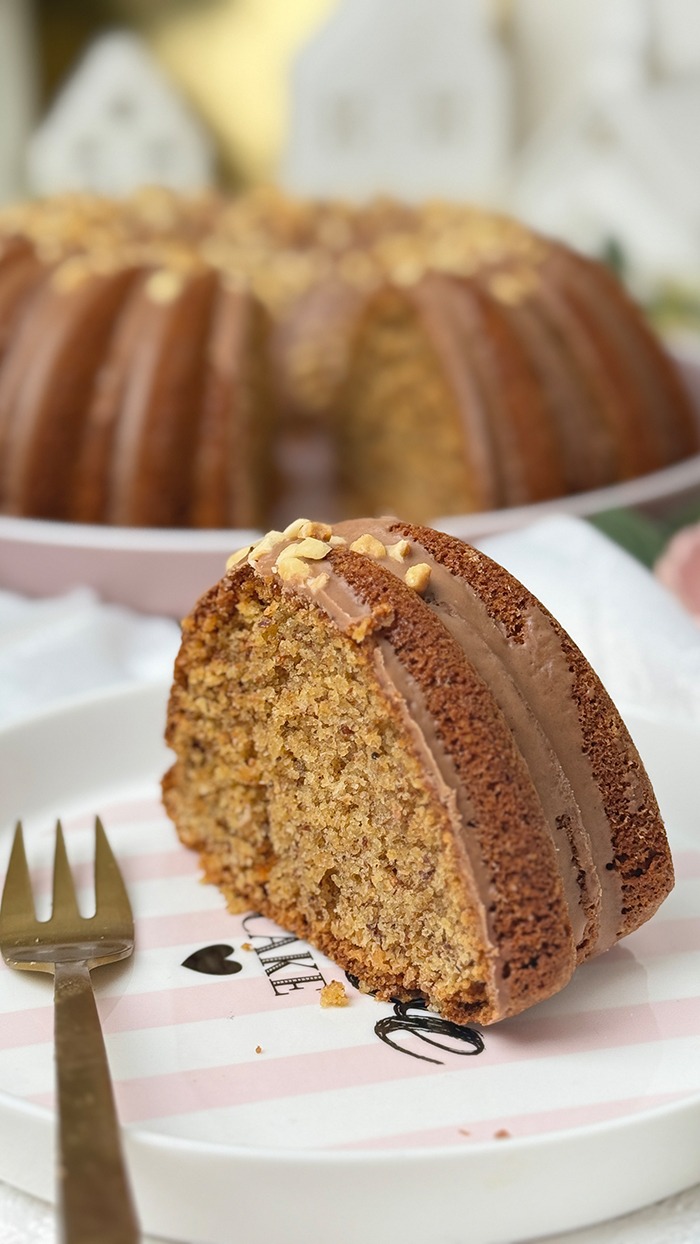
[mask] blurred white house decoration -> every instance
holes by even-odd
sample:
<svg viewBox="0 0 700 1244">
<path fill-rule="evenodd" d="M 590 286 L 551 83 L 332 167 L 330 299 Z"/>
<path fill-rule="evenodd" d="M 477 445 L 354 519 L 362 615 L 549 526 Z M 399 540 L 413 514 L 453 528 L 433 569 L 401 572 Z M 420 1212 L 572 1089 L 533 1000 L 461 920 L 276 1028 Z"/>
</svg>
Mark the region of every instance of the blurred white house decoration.
<svg viewBox="0 0 700 1244">
<path fill-rule="evenodd" d="M 28 0 L 0 0 L 0 203 L 20 198 L 26 191 L 25 146 L 35 122 L 37 106 L 36 62 L 33 32 L 33 9 Z"/>
<path fill-rule="evenodd" d="M 576 82 L 552 107 L 519 152 L 514 169 L 510 206 L 527 221 L 594 254 L 614 249 L 624 263 L 628 277 L 643 295 L 659 281 L 681 274 L 690 281 L 700 281 L 700 35 L 700 5 L 694 0 L 593 0 L 588 6 L 589 36 Z M 684 29 L 692 46 L 695 29 L 695 61 L 683 37 Z M 557 0 L 562 14 L 572 3 Z"/>
<path fill-rule="evenodd" d="M 651 0 L 654 37 L 654 57 L 661 74 L 678 76 L 685 75 L 697 77 L 700 72 L 700 9 L 696 0 Z"/>
<path fill-rule="evenodd" d="M 245 74 L 232 46 L 243 30 L 260 41 L 302 0 L 221 0 L 215 6 L 189 5 L 211 41 L 190 55 L 191 24 L 180 48 L 188 73 L 154 48 L 190 93 L 203 65 L 217 64 L 220 110 L 230 112 L 229 81 L 285 111 L 288 135 L 276 174 L 291 193 L 362 200 L 384 193 L 411 201 L 440 197 L 494 205 L 593 254 L 621 259 L 626 277 L 642 297 L 673 288 L 700 288 L 700 0 L 329 0 L 318 27 L 291 62 L 285 100 L 280 68 L 279 95 L 262 87 L 257 63 Z M 147 182 L 193 191 L 213 181 L 213 137 L 172 80 L 135 34 L 113 32 L 96 39 L 29 144 L 30 186 L 39 194 L 80 188 L 119 195 Z M 31 0 L 0 0 L 0 200 L 19 193 L 18 163 L 32 117 Z M 239 27 L 222 21 L 229 9 L 238 13 Z M 237 109 L 251 131 L 252 107 Z M 215 133 L 229 132 L 210 112 Z"/>
<path fill-rule="evenodd" d="M 291 71 L 288 138 L 281 166 L 281 183 L 293 193 L 361 199 L 385 193 L 413 200 L 429 196 L 492 202 L 502 197 L 512 155 L 512 117 L 511 72 L 496 34 L 487 0 L 342 0 L 297 57 Z"/>
<path fill-rule="evenodd" d="M 116 30 L 96 38 L 32 138 L 27 156 L 31 189 L 40 194 L 84 190 L 120 196 L 146 184 L 154 184 L 192 192 L 211 184 L 213 163 L 212 143 L 205 129 L 163 73 L 137 35 Z"/>
</svg>

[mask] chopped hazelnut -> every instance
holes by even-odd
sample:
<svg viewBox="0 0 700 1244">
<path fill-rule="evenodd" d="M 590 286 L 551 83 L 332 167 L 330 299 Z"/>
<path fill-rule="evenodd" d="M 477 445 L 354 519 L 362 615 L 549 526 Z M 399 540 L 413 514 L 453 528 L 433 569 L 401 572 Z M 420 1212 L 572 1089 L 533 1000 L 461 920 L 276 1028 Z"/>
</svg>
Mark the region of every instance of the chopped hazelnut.
<svg viewBox="0 0 700 1244">
<path fill-rule="evenodd" d="M 303 561 L 299 558 L 291 556 L 279 562 L 277 570 L 280 577 L 283 581 L 302 580 L 306 579 L 310 573 L 310 568 L 307 562 Z"/>
<path fill-rule="evenodd" d="M 508 305 L 517 305 L 526 299 L 528 295 L 532 293 L 535 283 L 532 273 L 528 269 L 516 270 L 512 272 L 501 272 L 494 275 L 489 283 L 489 291 L 498 301 Z"/>
<path fill-rule="evenodd" d="M 397 285 L 409 286 L 417 283 L 423 274 L 424 269 L 422 263 L 417 259 L 407 259 L 402 262 L 396 263 L 393 267 L 391 273 L 393 279 Z"/>
<path fill-rule="evenodd" d="M 226 570 L 230 570 L 244 560 L 251 550 L 253 546 L 249 545 L 231 554 L 226 563 Z"/>
<path fill-rule="evenodd" d="M 52 277 L 51 283 L 54 289 L 61 293 L 69 293 L 90 276 L 90 269 L 85 259 L 81 257 L 74 257 L 64 261 L 55 271 Z"/>
<path fill-rule="evenodd" d="M 301 527 L 299 534 L 303 537 L 309 537 L 318 539 L 322 541 L 329 541 L 332 534 L 332 529 L 328 524 L 309 521 L 305 521 Z"/>
<path fill-rule="evenodd" d="M 261 1045 L 257 1045 L 255 1048 L 255 1053 L 259 1055 L 259 1054 L 263 1053 Z"/>
<path fill-rule="evenodd" d="M 419 592 L 423 592 L 426 588 L 430 579 L 431 571 L 430 567 L 425 563 L 418 563 L 407 570 L 405 578 L 406 585 Z"/>
<path fill-rule="evenodd" d="M 329 581 L 329 576 L 326 572 L 322 572 L 309 580 L 308 585 L 311 592 L 315 594 L 323 590 Z"/>
<path fill-rule="evenodd" d="M 175 300 L 182 291 L 184 284 L 182 276 L 174 271 L 163 269 L 151 275 L 146 283 L 146 292 L 150 300 L 158 304 L 166 304 Z"/>
<path fill-rule="evenodd" d="M 305 558 L 313 560 L 321 560 L 327 556 L 330 551 L 330 545 L 321 540 L 309 537 L 285 547 L 280 553 L 277 560 L 277 565 L 291 557 Z"/>
<path fill-rule="evenodd" d="M 284 530 L 283 534 L 286 538 L 293 539 L 300 535 L 302 528 L 306 525 L 309 520 L 303 518 L 299 518 L 290 523 Z"/>
<path fill-rule="evenodd" d="M 276 530 L 272 530 L 265 535 L 253 548 L 250 555 L 252 561 L 257 561 L 266 554 L 271 552 L 274 548 L 284 540 L 284 533 Z"/>
<path fill-rule="evenodd" d="M 401 539 L 396 543 L 387 547 L 388 555 L 393 559 L 400 562 L 407 557 L 410 551 L 411 547 L 410 543 L 405 539 Z"/>
<path fill-rule="evenodd" d="M 351 551 L 366 555 L 377 559 L 385 557 L 387 551 L 385 545 L 371 534 L 365 534 L 354 541 L 350 546 Z"/>
</svg>

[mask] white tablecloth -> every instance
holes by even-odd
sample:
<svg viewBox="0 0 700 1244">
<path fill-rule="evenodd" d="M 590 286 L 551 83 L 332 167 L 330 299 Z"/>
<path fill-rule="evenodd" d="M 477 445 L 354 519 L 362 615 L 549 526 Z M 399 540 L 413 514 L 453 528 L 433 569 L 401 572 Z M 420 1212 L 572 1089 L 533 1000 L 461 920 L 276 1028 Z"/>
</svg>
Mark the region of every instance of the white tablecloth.
<svg viewBox="0 0 700 1244">
<path fill-rule="evenodd" d="M 622 711 L 651 711 L 666 719 L 700 722 L 700 630 L 643 568 L 582 521 L 556 517 L 520 533 L 492 537 L 482 546 L 523 580 L 561 621 L 592 662 Z M 169 676 L 178 642 L 178 627 L 168 619 L 146 618 L 100 603 L 88 589 L 81 589 L 59 599 L 31 601 L 0 591 L 0 724 L 9 724 L 50 703 L 54 704 L 89 690 L 130 682 L 161 681 Z M 700 1186 L 624 1218 L 550 1239 L 550 1244 L 700 1244 Z M 0 1183 L 0 1244 L 48 1244 L 57 1238 L 53 1208 Z M 466 1225 L 463 1244 L 478 1244 Z"/>
</svg>

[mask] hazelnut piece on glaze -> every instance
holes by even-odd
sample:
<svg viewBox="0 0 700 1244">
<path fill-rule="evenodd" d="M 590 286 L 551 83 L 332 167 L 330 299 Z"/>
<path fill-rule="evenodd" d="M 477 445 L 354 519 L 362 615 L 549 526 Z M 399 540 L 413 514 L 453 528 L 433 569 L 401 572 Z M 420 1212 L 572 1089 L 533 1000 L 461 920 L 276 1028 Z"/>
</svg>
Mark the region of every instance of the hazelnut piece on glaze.
<svg viewBox="0 0 700 1244">
<path fill-rule="evenodd" d="M 385 545 L 375 537 L 368 533 L 355 540 L 350 546 L 350 550 L 362 554 L 378 559 L 385 557 L 387 551 Z"/>
<path fill-rule="evenodd" d="M 418 592 L 421 593 L 426 589 L 430 579 L 431 571 L 430 566 L 425 563 L 418 563 L 407 570 L 405 578 L 406 585 Z"/>
</svg>

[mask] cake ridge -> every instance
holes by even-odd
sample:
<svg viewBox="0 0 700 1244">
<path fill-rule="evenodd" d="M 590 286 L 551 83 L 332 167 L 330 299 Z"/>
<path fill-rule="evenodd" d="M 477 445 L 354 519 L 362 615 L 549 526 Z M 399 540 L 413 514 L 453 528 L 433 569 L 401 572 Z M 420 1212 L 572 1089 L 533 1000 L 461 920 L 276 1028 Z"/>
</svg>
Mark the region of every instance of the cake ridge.
<svg viewBox="0 0 700 1244">
<path fill-rule="evenodd" d="M 651 869 L 647 894 L 641 908 L 648 913 L 657 892 L 662 898 L 673 883 L 673 869 L 667 845 L 660 851 L 656 840 L 651 856 L 645 832 L 645 824 L 653 836 L 660 819 L 658 807 L 644 775 L 643 764 L 623 722 L 599 679 L 576 645 L 548 610 L 506 571 L 486 555 L 452 537 L 435 534 L 426 529 L 399 523 L 396 528 L 409 538 L 411 531 L 420 543 L 422 537 L 435 556 L 458 562 L 454 569 L 476 591 L 490 617 L 512 637 L 511 657 L 521 653 L 528 638 L 527 628 L 543 628 L 549 652 L 559 649 L 558 659 L 570 680 L 580 742 L 562 761 L 580 805 L 582 790 L 593 791 L 595 806 L 587 812 L 588 832 L 596 832 L 595 854 L 600 859 L 602 846 L 610 854 L 598 875 L 611 900 L 597 948 L 602 950 L 635 928 L 635 907 L 625 909 L 626 873 Z M 548 700 L 539 668 L 530 673 L 520 660 L 519 678 L 526 669 L 526 692 L 536 715 L 548 717 Z M 557 752 L 562 740 L 561 730 L 543 727 Z M 644 802 L 635 808 L 634 831 L 629 823 L 629 806 L 640 799 Z M 622 783 L 615 799 L 609 792 Z M 641 887 L 636 876 L 637 901 Z M 607 792 L 607 800 L 598 794 L 599 790 Z M 556 721 L 561 726 L 561 708 Z M 618 911 L 613 906 L 620 899 Z"/>
<path fill-rule="evenodd" d="M 429 203 L 418 207 L 387 200 L 362 205 L 292 200 L 268 188 L 227 199 L 215 193 L 192 198 L 150 189 L 121 202 L 74 194 L 0 211 L 0 392 L 3 396 L 1 458 L 34 440 L 25 489 L 10 486 L 23 472 L 0 462 L 0 511 L 38 517 L 74 519 L 70 478 L 48 485 L 37 461 L 49 455 L 52 431 L 63 423 L 82 465 L 77 476 L 84 481 L 91 461 L 103 465 L 104 496 L 93 479 L 77 512 L 94 521 L 155 525 L 284 523 L 311 480 L 330 514 L 395 511 L 421 522 L 438 513 L 463 513 L 531 503 L 604 486 L 670 465 L 700 449 L 700 434 L 689 394 L 642 315 L 600 264 L 497 214 L 460 205 Z M 205 382 L 192 385 L 193 427 L 189 430 L 176 395 L 171 424 L 155 432 L 154 385 L 144 385 L 139 412 L 117 382 L 99 393 L 101 372 L 119 366 L 110 354 L 131 340 L 134 369 L 143 368 L 146 345 L 137 334 L 114 334 L 105 355 L 84 330 L 85 365 L 96 383 L 79 385 L 64 409 L 60 383 L 46 385 L 41 413 L 35 387 L 60 316 L 79 315 L 82 302 L 126 270 L 137 273 L 163 312 L 144 319 L 144 334 L 156 334 L 201 279 L 232 291 L 269 316 L 268 330 L 239 341 L 232 325 L 229 347 L 243 365 L 260 354 L 273 382 L 259 397 L 261 420 L 271 428 L 284 470 L 276 473 L 258 458 L 240 472 L 232 459 L 225 514 L 204 502 L 186 458 L 212 387 Z M 198 343 L 197 371 L 208 372 L 216 327 L 206 312 L 193 314 L 190 327 Z M 184 336 L 153 384 L 177 390 Z M 230 401 L 229 456 L 250 395 Z M 173 451 L 164 474 L 154 465 L 153 440 L 162 437 Z M 113 424 L 114 435 L 100 439 L 92 426 L 97 415 Z M 166 505 L 163 476 L 172 473 L 178 481 Z M 54 280 L 65 286 L 65 302 L 52 297 Z M 120 317 L 134 310 L 125 290 Z M 23 365 L 18 369 L 15 347 L 21 338 Z M 193 456 L 209 459 L 200 442 Z M 235 501 L 250 481 L 245 504 Z M 118 460 L 106 462 L 114 443 Z"/>
</svg>

